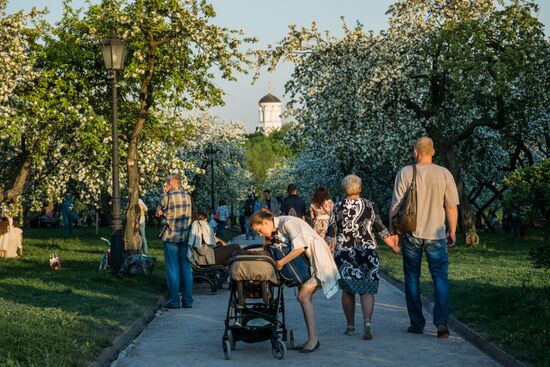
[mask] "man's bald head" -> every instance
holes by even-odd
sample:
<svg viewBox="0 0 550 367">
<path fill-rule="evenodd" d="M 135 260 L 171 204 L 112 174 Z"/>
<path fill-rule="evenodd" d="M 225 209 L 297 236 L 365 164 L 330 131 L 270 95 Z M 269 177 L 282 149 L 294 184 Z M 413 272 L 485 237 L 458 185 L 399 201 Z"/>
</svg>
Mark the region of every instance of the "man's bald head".
<svg viewBox="0 0 550 367">
<path fill-rule="evenodd" d="M 433 156 L 435 152 L 434 148 L 433 141 L 431 138 L 427 137 L 421 137 L 416 141 L 414 150 L 420 155 L 431 156 Z"/>
</svg>

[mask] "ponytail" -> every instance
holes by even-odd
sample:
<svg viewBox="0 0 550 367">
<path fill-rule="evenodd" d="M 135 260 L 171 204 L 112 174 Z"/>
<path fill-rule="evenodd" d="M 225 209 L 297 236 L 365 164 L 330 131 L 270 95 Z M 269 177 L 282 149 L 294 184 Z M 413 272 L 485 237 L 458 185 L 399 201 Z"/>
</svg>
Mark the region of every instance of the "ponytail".
<svg viewBox="0 0 550 367">
<path fill-rule="evenodd" d="M 250 218 L 250 226 L 258 225 L 262 223 L 264 219 L 265 220 L 273 220 L 274 217 L 272 213 L 265 211 L 261 210 L 252 214 Z"/>
</svg>

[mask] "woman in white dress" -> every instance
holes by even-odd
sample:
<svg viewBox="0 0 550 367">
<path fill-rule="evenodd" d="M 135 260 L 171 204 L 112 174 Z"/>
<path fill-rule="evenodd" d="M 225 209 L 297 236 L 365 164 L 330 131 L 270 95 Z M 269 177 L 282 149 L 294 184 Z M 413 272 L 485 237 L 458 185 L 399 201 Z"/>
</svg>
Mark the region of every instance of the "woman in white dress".
<svg viewBox="0 0 550 367">
<path fill-rule="evenodd" d="M 323 291 L 324 295 L 328 299 L 338 292 L 338 285 L 339 273 L 329 248 L 323 239 L 302 219 L 292 216 L 284 216 L 274 217 L 270 212 L 258 211 L 251 216 L 251 229 L 271 240 L 275 236 L 291 246 L 291 251 L 284 257 L 275 263 L 278 270 L 301 254 L 305 254 L 311 265 L 312 274 L 311 278 L 299 287 L 298 297 L 303 313 L 309 339 L 304 343 L 294 348 L 303 353 L 313 352 L 321 346 L 316 334 L 314 311 L 312 300 L 313 295 L 320 287 Z"/>
</svg>

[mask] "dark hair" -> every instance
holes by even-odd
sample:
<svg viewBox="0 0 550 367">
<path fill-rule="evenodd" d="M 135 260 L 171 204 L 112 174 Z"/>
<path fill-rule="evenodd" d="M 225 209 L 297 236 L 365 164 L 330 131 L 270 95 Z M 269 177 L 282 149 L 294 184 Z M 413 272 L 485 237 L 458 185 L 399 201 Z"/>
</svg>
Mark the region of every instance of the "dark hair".
<svg viewBox="0 0 550 367">
<path fill-rule="evenodd" d="M 207 220 L 208 218 L 208 217 L 205 212 L 201 210 L 202 211 L 195 212 L 192 217 L 193 221 L 200 220 Z"/>
<path fill-rule="evenodd" d="M 219 202 L 219 205 L 226 205 L 226 201 L 223 199 L 222 198 Z"/>
<path fill-rule="evenodd" d="M 267 220 L 271 219 L 271 221 L 274 217 L 272 213 L 260 210 L 252 214 L 250 218 L 250 226 L 261 224 L 264 220 L 268 219 Z"/>
<path fill-rule="evenodd" d="M 3 235 L 9 231 L 9 221 L 7 217 L 2 217 L 0 220 L 0 235 Z"/>
<path fill-rule="evenodd" d="M 291 194 L 296 191 L 297 191 L 298 188 L 297 187 L 295 184 L 292 183 L 288 185 L 287 190 L 288 193 Z"/>
<path fill-rule="evenodd" d="M 328 191 L 323 187 L 319 187 L 315 189 L 312 199 L 312 203 L 318 206 L 319 207 L 321 207 L 325 201 L 330 199 L 330 195 Z"/>
<path fill-rule="evenodd" d="M 262 192 L 270 194 L 271 193 L 269 189 L 266 189 Z"/>
</svg>

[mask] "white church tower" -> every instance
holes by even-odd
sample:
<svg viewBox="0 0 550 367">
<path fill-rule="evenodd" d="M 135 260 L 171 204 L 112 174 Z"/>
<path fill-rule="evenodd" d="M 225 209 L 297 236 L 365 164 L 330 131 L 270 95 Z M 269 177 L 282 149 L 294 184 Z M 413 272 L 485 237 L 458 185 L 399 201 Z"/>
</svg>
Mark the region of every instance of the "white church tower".
<svg viewBox="0 0 550 367">
<path fill-rule="evenodd" d="M 282 108 L 282 104 L 280 100 L 276 97 L 270 93 L 260 99 L 259 104 L 259 123 L 257 129 L 257 131 L 267 134 L 273 131 L 281 128 L 282 124 L 281 120 Z"/>
</svg>

